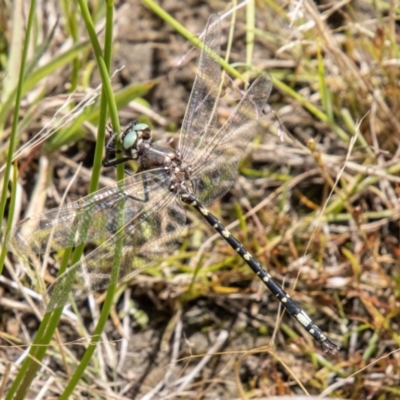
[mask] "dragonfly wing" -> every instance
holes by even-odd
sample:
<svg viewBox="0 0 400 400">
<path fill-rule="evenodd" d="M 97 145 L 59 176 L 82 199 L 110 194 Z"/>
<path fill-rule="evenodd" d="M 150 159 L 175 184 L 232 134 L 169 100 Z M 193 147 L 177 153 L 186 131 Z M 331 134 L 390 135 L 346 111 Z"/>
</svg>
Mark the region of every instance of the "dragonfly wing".
<svg viewBox="0 0 400 400">
<path fill-rule="evenodd" d="M 159 187 L 151 193 L 152 199 L 128 223 L 123 226 L 110 238 L 60 276 L 56 280 L 48 290 L 46 302 L 46 310 L 51 311 L 68 303 L 71 295 L 76 299 L 87 297 L 90 293 L 106 288 L 112 283 L 116 283 L 116 279 L 111 274 L 118 253 L 121 259 L 117 261 L 120 266 L 119 280 L 127 276 L 133 276 L 167 253 L 179 235 L 186 221 L 186 214 L 179 201 L 174 194 Z"/>
<path fill-rule="evenodd" d="M 219 96 L 222 72 L 219 61 L 221 34 L 221 25 L 219 16 L 215 14 L 210 16 L 206 26 L 204 39 L 197 72 L 182 125 L 179 142 L 179 149 L 184 159 L 190 159 L 192 156 L 188 153 L 196 150 L 201 144 L 207 135 L 214 133 L 214 128 L 216 120 L 216 109 Z"/>
<path fill-rule="evenodd" d="M 256 79 L 245 94 L 229 118 L 213 138 L 208 138 L 207 146 L 197 154 L 195 160 L 192 165 L 192 173 L 194 189 L 200 200 L 207 205 L 211 203 L 225 194 L 233 184 L 239 162 L 243 158 L 245 150 L 249 142 L 253 139 L 257 132 L 258 120 L 265 114 L 265 110 L 272 86 L 272 78 L 267 74 L 263 74 Z"/>
<path fill-rule="evenodd" d="M 98 244 L 103 242 L 115 232 L 115 218 L 117 207 L 122 200 L 130 207 L 127 213 L 127 218 L 138 213 L 145 207 L 151 191 L 160 186 L 165 187 L 168 179 L 163 170 L 152 172 L 145 172 L 131 176 L 111 186 L 106 187 L 79 200 L 59 208 L 29 217 L 19 222 L 10 232 L 7 239 L 7 246 L 9 250 L 19 255 L 28 255 L 34 253 L 43 253 L 49 245 L 50 251 L 55 251 L 76 246 L 82 243 L 91 243 Z"/>
</svg>

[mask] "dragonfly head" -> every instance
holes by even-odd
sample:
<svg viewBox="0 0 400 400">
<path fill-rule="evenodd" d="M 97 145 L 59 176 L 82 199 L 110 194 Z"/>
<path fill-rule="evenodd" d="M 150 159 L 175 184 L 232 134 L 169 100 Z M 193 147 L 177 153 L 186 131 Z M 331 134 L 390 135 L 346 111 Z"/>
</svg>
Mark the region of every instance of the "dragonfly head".
<svg viewBox="0 0 400 400">
<path fill-rule="evenodd" d="M 150 148 L 151 135 L 151 131 L 148 125 L 141 123 L 137 123 L 137 121 L 133 121 L 126 129 L 123 133 L 122 138 L 121 137 L 123 149 L 128 156 L 133 159 L 138 159 L 139 155 L 146 149 Z"/>
<path fill-rule="evenodd" d="M 151 140 L 151 131 L 148 125 L 143 123 L 136 123 L 128 126 L 128 127 L 124 132 L 122 138 L 122 143 L 124 150 L 128 151 L 131 150 L 137 150 L 140 146 L 142 142 Z"/>
</svg>

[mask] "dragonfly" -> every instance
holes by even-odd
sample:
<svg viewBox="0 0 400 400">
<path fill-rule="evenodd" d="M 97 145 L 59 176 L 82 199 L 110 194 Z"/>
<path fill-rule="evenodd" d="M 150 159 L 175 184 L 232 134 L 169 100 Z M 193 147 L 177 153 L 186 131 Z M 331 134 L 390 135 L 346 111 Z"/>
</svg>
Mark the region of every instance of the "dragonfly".
<svg viewBox="0 0 400 400">
<path fill-rule="evenodd" d="M 265 73 L 258 76 L 243 96 L 234 111 L 220 128 L 216 127 L 218 101 L 220 97 L 223 77 L 219 61 L 221 34 L 221 23 L 218 15 L 211 15 L 207 24 L 197 72 L 179 136 L 179 142 L 174 150 L 169 143 L 159 141 L 153 142 L 149 126 L 135 121 L 128 126 L 120 138 L 114 133 L 107 144 L 103 165 L 109 167 L 132 160 L 136 161 L 139 167 L 135 174 L 72 203 L 22 220 L 12 230 L 8 238 L 8 249 L 15 253 L 25 256 L 50 250 L 57 251 L 87 243 L 96 244 L 96 248 L 60 275 L 47 291 L 47 311 L 52 311 L 69 303 L 71 298 L 80 299 L 124 278 L 133 276 L 167 254 L 180 236 L 186 223 L 186 205 L 194 207 L 248 265 L 284 307 L 321 345 L 325 351 L 334 353 L 338 348 L 246 249 L 206 207 L 228 192 L 236 179 L 238 164 L 243 157 L 248 144 L 256 135 L 260 120 L 265 113 L 272 86 L 271 77 Z M 113 277 L 110 273 L 117 253 L 120 267 L 119 278 Z M 117 150 L 119 142 L 121 150 Z"/>
</svg>

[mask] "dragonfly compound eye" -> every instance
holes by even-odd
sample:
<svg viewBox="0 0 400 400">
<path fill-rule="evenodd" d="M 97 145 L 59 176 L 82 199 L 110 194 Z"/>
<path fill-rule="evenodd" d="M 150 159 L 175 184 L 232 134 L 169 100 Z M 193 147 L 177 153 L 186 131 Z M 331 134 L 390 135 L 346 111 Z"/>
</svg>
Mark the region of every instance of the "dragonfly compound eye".
<svg viewBox="0 0 400 400">
<path fill-rule="evenodd" d="M 150 139 L 151 135 L 151 133 L 150 129 L 148 125 L 143 123 L 138 123 L 140 124 L 136 124 L 133 129 L 137 132 L 139 137 L 145 140 Z"/>
<path fill-rule="evenodd" d="M 125 150 L 128 150 L 136 146 L 138 142 L 138 139 L 142 139 L 146 140 L 150 139 L 151 135 L 150 127 L 146 124 L 140 123 L 133 125 L 126 133 L 123 138 L 123 146 Z"/>
<path fill-rule="evenodd" d="M 138 138 L 137 130 L 133 129 L 129 131 L 126 134 L 123 138 L 123 146 L 125 150 L 131 149 L 135 145 Z"/>
</svg>

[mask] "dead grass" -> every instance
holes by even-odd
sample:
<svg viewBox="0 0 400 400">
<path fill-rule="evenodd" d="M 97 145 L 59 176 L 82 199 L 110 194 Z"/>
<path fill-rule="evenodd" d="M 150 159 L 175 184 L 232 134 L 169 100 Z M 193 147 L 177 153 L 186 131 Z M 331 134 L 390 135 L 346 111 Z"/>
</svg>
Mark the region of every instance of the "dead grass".
<svg viewBox="0 0 400 400">
<path fill-rule="evenodd" d="M 109 320 L 89 368 L 74 390 L 73 398 L 140 398 L 259 399 L 273 396 L 319 394 L 346 399 L 396 399 L 400 397 L 399 344 L 400 168 L 398 2 L 323 2 L 318 8 L 311 0 L 286 2 L 257 2 L 255 40 L 251 61 L 252 65 L 273 75 L 275 87 L 269 102 L 273 110 L 239 170 L 240 175 L 227 197 L 209 207 L 288 290 L 324 331 L 342 348 L 335 356 L 324 354 L 301 327 L 286 314 L 281 316 L 278 303 L 238 257 L 195 213 L 188 210 L 190 222 L 182 237 L 179 250 L 171 250 L 162 260 L 119 288 Z M 139 90 L 142 120 L 151 122 L 157 137 L 177 137 L 169 133 L 179 127 L 194 77 L 196 60 L 188 44 L 167 25 L 143 6 L 133 2 L 116 7 L 116 47 L 113 71 L 125 63 L 131 72 L 114 75 L 113 84 L 116 93 L 126 84 Z M 58 205 L 79 163 L 84 163 L 66 197 L 69 202 L 87 194 L 96 130 L 95 105 L 82 117 L 73 115 L 73 136 L 67 128 L 51 138 L 50 144 L 38 143 L 20 156 L 17 218 Z M 40 323 L 26 264 L 9 253 L 1 280 L 0 359 L 1 391 L 6 395 Z M 73 105 L 99 83 L 89 46 L 78 52 L 77 64 L 67 62 L 48 70 L 46 80 L 37 78 L 21 103 L 20 147 L 46 126 L 53 127 L 63 118 L 71 119 L 71 106 L 59 110 L 71 88 Z M 59 398 L 81 358 L 97 320 L 103 296 L 64 313 L 40 371 L 36 376 L 26 398 Z M 192 0 L 186 7 L 170 1 L 165 10 L 194 33 L 200 33 L 212 11 L 222 13 L 223 3 L 211 7 Z M 43 51 L 33 71 L 51 63 L 70 39 L 64 12 L 51 42 Z M 238 12 L 231 62 L 246 61 L 246 12 L 244 7 Z M 58 5 L 49 1 L 47 14 L 38 12 L 38 43 L 49 35 Z M 218 111 L 222 123 L 232 110 L 237 93 L 228 89 Z M 122 125 L 138 115 L 138 104 L 131 102 L 120 111 Z M 11 45 L 13 17 L 10 9 L 6 17 L 5 43 Z M 1 121 L 3 144 L 10 134 L 10 110 Z M 92 12 L 98 11 L 97 28 L 103 25 L 100 3 L 94 3 Z M 113 171 L 104 171 L 102 184 L 107 186 L 113 177 Z M 48 260 L 49 269 L 54 269 L 59 261 L 59 254 Z M 78 18 L 79 40 L 86 40 L 85 31 Z M 144 89 L 142 81 L 162 77 Z M 229 26 L 229 18 L 224 20 L 225 33 Z M 184 54 L 183 67 L 176 64 Z M 7 64 L 8 52 L 1 53 Z M 3 158 L 8 148 L 2 145 Z M 277 135 L 284 130 L 283 141 Z M 58 109 L 57 122 L 52 118 Z M 9 75 L 4 75 L 3 88 Z"/>
</svg>

